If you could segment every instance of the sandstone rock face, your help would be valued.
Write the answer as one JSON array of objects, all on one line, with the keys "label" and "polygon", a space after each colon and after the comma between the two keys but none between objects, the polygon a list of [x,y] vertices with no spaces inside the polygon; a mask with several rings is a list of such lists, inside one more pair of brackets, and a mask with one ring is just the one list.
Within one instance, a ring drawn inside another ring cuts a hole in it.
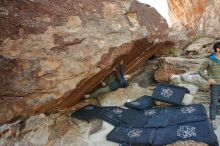
[{"label": "sandstone rock face", "polygon": [[[169,13],[172,23],[176,23],[180,25],[185,26],[188,28],[196,28],[195,26],[197,25],[202,16],[205,9],[206,5],[208,1],[208,0],[172,0],[168,0],[169,12]],[[217,1],[219,0],[215,0]]]},{"label": "sandstone rock face", "polygon": [[148,58],[167,45],[166,39],[168,26],[166,22],[155,9],[147,5],[142,4],[134,0],[120,1],[122,0],[114,0],[110,1],[106,0],[83,0],[85,1],[77,0],[73,1],[63,0],[58,1],[54,0],[47,1],[37,0],[28,1],[30,0],[13,1],[5,0],[0,2],[1,17],[0,24],[0,88],[0,107],[0,124],[15,117],[55,110],[62,110],[77,103],[83,95],[93,90],[99,83],[104,78],[123,60],[126,68],[126,72],[131,72],[143,63]]},{"label": "sandstone rock face", "polygon": [[220,1],[218,0],[214,0],[210,1],[206,7],[206,8],[200,21],[200,23],[199,30],[204,34],[208,36],[215,37],[215,38],[219,38],[220,34],[220,28],[219,30],[220,26]]},{"label": "sandstone rock face", "polygon": [[198,70],[199,66],[206,60],[204,59],[190,59],[179,57],[162,57],[159,62],[158,67],[158,68],[155,72],[154,77],[156,81],[161,82],[169,82],[172,74],[182,74],[188,71],[194,71]]},{"label": "sandstone rock face", "polygon": [[219,17],[220,11],[220,1],[218,0],[210,0],[212,1],[204,0],[177,0],[179,1],[173,0],[168,0],[169,12],[170,17],[173,24],[172,28],[178,31],[187,28],[189,28],[193,30],[195,34],[193,35],[199,36],[199,35],[211,37],[219,38],[220,34],[220,28],[219,30],[220,24],[220,15]]}]

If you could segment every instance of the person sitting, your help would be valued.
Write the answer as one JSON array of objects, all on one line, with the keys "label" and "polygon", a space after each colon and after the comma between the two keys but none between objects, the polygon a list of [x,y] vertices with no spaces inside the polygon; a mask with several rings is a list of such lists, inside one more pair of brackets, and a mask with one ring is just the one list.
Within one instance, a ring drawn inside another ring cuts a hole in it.
[{"label": "person sitting", "polygon": [[102,80],[102,85],[105,86],[96,90],[91,93],[84,96],[85,98],[89,98],[90,97],[95,98],[100,95],[106,93],[117,90],[119,88],[123,88],[129,86],[128,80],[132,77],[129,75],[124,75],[124,67],[122,63],[121,63],[118,68],[118,70],[116,70],[116,79],[114,80],[112,75],[110,75],[106,78],[104,79],[105,81],[103,82]]}]

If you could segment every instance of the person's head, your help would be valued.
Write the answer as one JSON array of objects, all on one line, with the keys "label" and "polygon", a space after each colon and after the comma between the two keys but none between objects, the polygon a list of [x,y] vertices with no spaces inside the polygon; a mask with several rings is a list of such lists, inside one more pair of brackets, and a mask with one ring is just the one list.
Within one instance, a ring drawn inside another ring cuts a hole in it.
[{"label": "person's head", "polygon": [[215,53],[220,52],[220,42],[216,42],[213,46],[213,48],[215,52]]}]

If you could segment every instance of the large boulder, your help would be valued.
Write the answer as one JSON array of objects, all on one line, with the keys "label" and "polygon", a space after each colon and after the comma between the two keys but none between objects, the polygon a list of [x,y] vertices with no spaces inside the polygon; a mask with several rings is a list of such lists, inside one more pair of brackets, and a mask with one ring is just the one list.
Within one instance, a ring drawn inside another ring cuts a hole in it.
[{"label": "large boulder", "polygon": [[35,1],[25,0],[15,1],[5,0],[0,2],[1,17],[0,34],[0,98],[0,123],[26,115],[63,110],[79,102],[83,95],[91,92],[123,59],[127,73],[134,71],[138,67],[148,58],[155,54],[159,50],[163,49],[170,43],[166,41],[168,25],[164,18],[153,8],[148,5],[142,4],[134,0],[128,0],[124,1],[118,0],[83,0],[85,1],[76,0],[72,1],[66,0]]}]

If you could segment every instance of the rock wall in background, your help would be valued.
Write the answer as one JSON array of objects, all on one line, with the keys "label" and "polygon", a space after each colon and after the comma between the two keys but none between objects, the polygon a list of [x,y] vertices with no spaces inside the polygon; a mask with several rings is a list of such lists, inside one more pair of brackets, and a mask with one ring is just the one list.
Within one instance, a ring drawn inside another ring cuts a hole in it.
[{"label": "rock wall in background", "polygon": [[185,26],[189,28],[193,28],[196,29],[195,26],[197,26],[199,21],[200,20],[202,16],[208,1],[208,0],[172,0],[168,0],[169,12],[170,17],[171,21],[173,24],[176,23],[180,25]]},{"label": "rock wall in background", "polygon": [[164,18],[160,16],[156,10],[148,5],[142,4],[134,0],[128,0],[124,1],[120,0],[76,0],[72,1],[66,0],[52,0],[48,1],[38,0],[21,0],[17,1],[7,0],[4,0],[0,2],[0,78],[0,124],[15,118],[26,115],[63,110],[79,102],[83,95],[92,91],[100,82],[104,78],[123,60],[128,73],[133,71],[150,57],[170,44],[166,40],[168,25]]},{"label": "rock wall in background", "polygon": [[220,1],[218,0],[209,0],[211,1],[205,0],[177,0],[179,1],[172,0],[168,0],[169,12],[170,18],[172,22],[172,28],[176,30],[190,29],[194,32],[197,37],[202,36],[206,36],[210,37],[219,38],[220,34],[220,5]]},{"label": "rock wall in background", "polygon": [[207,36],[211,37],[220,38],[220,1],[218,0],[211,0],[206,7],[205,12],[204,12],[202,17],[200,21],[199,30],[204,34]]}]

